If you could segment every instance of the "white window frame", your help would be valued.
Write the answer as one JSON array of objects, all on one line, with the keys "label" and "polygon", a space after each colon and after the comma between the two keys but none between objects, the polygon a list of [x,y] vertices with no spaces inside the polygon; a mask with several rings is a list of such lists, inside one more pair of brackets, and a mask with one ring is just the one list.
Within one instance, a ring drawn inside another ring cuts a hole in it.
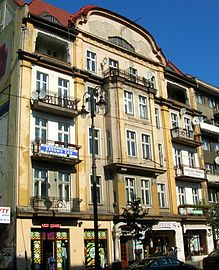
[{"label": "white window frame", "polygon": [[86,61],[87,69],[89,72],[96,73],[97,69],[97,54],[94,52],[90,50],[87,50],[86,53]]},{"label": "white window frame", "polygon": [[[39,139],[42,140],[43,143],[46,143],[47,139],[47,131],[48,123],[47,119],[46,119],[39,117],[35,117],[35,134],[34,137],[35,135],[35,140]],[[36,136],[36,133],[38,129],[39,137]],[[42,134],[44,133],[45,131],[45,138],[43,138]],[[39,121],[38,125],[36,122]],[[45,126],[44,124],[45,122]]]},{"label": "white window frame", "polygon": [[70,95],[69,85],[70,86],[69,80],[59,77],[58,78],[58,97],[62,99],[67,99],[65,100],[69,99]]},{"label": "white window frame", "polygon": [[149,134],[141,133],[141,137],[142,153],[142,158],[144,159],[148,159],[150,160],[152,156],[151,147],[151,136]]},{"label": "white window frame", "polygon": [[141,179],[141,190],[142,204],[144,205],[151,206],[151,187],[150,180],[145,178],[141,178],[140,181]]},{"label": "white window frame", "polygon": [[165,208],[167,207],[166,196],[166,185],[163,183],[157,183],[158,200],[159,204],[159,208]]},{"label": "white window frame", "polygon": [[182,164],[183,164],[182,161],[182,150],[178,148],[172,148],[174,149],[174,153],[175,167],[177,168],[181,168]]},{"label": "white window frame", "polygon": [[[48,173],[46,169],[38,168],[34,168],[33,173],[34,182],[33,187],[33,193],[35,197],[43,198],[47,198],[46,197],[47,194],[49,197],[49,192],[48,185],[46,186],[48,180],[47,179],[48,175],[47,175]],[[45,190],[45,194],[43,194],[43,185],[46,185],[44,186]],[[37,188],[38,192],[36,194],[36,183],[38,187]],[[45,177],[43,177],[42,172],[46,173],[45,174]],[[36,173],[38,173],[38,177],[36,177]]]},{"label": "white window frame", "polygon": [[137,157],[137,136],[136,131],[130,130],[126,130],[126,134],[127,148],[127,152],[128,156],[133,157]]},{"label": "white window frame", "polygon": [[134,115],[134,97],[133,92],[132,92],[125,90],[124,91],[124,99],[125,113],[127,114]]},{"label": "white window frame", "polygon": [[192,188],[192,196],[193,204],[195,205],[199,204],[200,200],[199,195],[199,189],[197,188]]},{"label": "white window frame", "polygon": [[191,168],[195,168],[195,153],[192,151],[188,151],[188,155],[189,167]]},{"label": "white window frame", "polygon": [[110,130],[106,130],[106,156],[109,157],[111,156],[111,146],[112,148],[111,143],[111,134]]},{"label": "white window frame", "polygon": [[[103,182],[102,184],[102,177],[100,175],[96,175],[96,182],[97,198],[97,204],[102,204],[103,200],[102,189]],[[90,203],[93,203],[93,186],[92,175],[90,175]]]},{"label": "white window frame", "polygon": [[193,130],[192,129],[191,119],[187,117],[184,117],[184,125],[185,129],[188,134],[187,134],[189,137],[189,133]]},{"label": "white window frame", "polygon": [[[101,129],[97,128],[94,128],[94,136],[97,132],[97,136],[94,137],[95,143],[96,145],[95,150],[95,152],[96,150],[95,155],[100,156],[101,156]],[[92,130],[90,126],[88,129],[88,137],[89,153],[91,156],[92,152],[92,137],[91,130]]]},{"label": "white window frame", "polygon": [[149,113],[148,102],[148,98],[145,96],[140,95],[138,96],[139,102],[139,114],[140,118],[145,119],[149,119]]},{"label": "white window frame", "polygon": [[205,98],[202,94],[198,93],[196,95],[196,99],[197,103],[201,104],[205,104]]},{"label": "white window frame", "polygon": [[175,113],[171,112],[171,124],[172,130],[174,128],[178,128],[179,126],[179,118],[177,113]]},{"label": "white window frame", "polygon": [[178,192],[179,204],[181,205],[186,204],[186,200],[187,202],[186,197],[186,192],[185,187],[178,186]]},{"label": "white window frame", "polygon": [[[71,183],[70,173],[66,172],[59,171],[58,174],[58,179],[57,183],[58,187],[57,188],[58,196],[59,200],[68,201],[70,200],[71,194],[71,187],[70,183]],[[68,189],[67,194],[65,190],[67,186]]]},{"label": "white window frame", "polygon": [[137,83],[138,72],[136,68],[130,67],[129,68],[129,72],[130,80],[133,82]]},{"label": "white window frame", "polygon": [[159,108],[155,107],[155,118],[156,128],[159,129],[160,129],[161,125],[160,120],[160,112]]},{"label": "white window frame", "polygon": [[160,143],[158,143],[158,147],[159,159],[160,166],[163,167],[164,165],[164,158],[163,149],[163,145]]},{"label": "white window frame", "polygon": [[125,188],[126,198],[126,202],[127,204],[133,201],[134,198],[132,197],[136,195],[135,191],[136,189],[135,190],[136,179],[133,177],[127,177],[129,176],[125,177]]},{"label": "white window frame", "polygon": [[[67,144],[71,141],[69,141],[70,137],[70,125],[66,123],[60,122],[58,122],[58,141],[61,142],[65,142],[63,143]],[[67,131],[66,129],[67,127]]]},{"label": "white window frame", "polygon": [[119,65],[118,61],[113,59],[109,58],[109,68],[114,69],[119,69]]},{"label": "white window frame", "polygon": [[48,93],[49,85],[49,75],[46,73],[42,72],[38,70],[37,69],[36,76],[36,91],[40,92],[42,91],[46,91],[44,92]]},{"label": "white window frame", "polygon": [[202,149],[207,151],[211,151],[211,148],[210,141],[204,138],[202,138]]}]

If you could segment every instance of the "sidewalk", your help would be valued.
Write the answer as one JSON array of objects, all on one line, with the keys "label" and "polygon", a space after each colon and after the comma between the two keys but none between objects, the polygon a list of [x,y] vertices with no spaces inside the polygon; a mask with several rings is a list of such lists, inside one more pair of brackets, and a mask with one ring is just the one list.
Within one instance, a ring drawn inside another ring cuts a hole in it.
[{"label": "sidewalk", "polygon": [[194,265],[200,270],[204,269],[203,268],[203,264],[202,260],[200,261],[194,261],[196,262],[189,260],[184,262],[192,265]]}]

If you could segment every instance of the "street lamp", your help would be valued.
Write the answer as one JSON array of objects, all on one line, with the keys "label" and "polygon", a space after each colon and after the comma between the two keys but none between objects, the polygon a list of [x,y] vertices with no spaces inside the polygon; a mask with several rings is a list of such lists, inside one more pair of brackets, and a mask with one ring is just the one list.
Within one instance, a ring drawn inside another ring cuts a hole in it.
[{"label": "street lamp", "polygon": [[[103,97],[102,92],[103,92],[100,86],[96,86],[98,87],[93,88],[86,92],[83,96],[83,104],[80,112],[78,113],[80,114],[82,118],[86,118],[86,115],[90,113],[91,117],[91,133],[92,161],[92,170],[93,192],[93,207],[94,229],[94,234],[95,256],[95,270],[100,270],[100,260],[98,248],[99,237],[98,236],[98,214],[97,187],[96,166],[96,159],[95,152],[96,154],[95,139],[95,130],[94,119],[96,115],[96,109],[97,105],[101,110],[105,107],[106,103]],[[87,111],[84,104],[84,100],[86,95],[88,96],[88,100],[90,104],[90,112]],[[99,98],[98,102],[95,101]]]}]

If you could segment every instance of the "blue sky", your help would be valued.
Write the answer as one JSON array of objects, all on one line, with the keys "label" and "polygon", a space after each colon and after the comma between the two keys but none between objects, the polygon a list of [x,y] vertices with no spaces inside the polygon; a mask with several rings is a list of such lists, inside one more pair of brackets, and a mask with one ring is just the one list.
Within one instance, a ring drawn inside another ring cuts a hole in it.
[{"label": "blue sky", "polygon": [[168,60],[170,60],[181,70],[185,73],[192,75],[211,84],[219,87],[219,0],[133,0],[66,0],[62,1],[58,0],[43,0],[49,3],[66,10],[71,13],[74,13],[85,5],[90,4],[105,8],[124,16],[134,21],[146,29],[151,33],[158,45],[162,50]]}]

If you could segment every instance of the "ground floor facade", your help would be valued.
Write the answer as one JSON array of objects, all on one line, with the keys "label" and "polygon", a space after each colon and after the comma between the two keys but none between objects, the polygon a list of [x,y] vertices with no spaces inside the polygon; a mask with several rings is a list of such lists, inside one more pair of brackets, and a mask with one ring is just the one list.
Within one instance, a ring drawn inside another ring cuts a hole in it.
[{"label": "ground floor facade", "polygon": [[[45,216],[40,218],[18,218],[16,221],[16,243],[15,247],[16,251],[16,262],[18,270],[28,269],[35,270],[40,270],[49,269],[48,263],[48,259],[51,255],[55,260],[55,270],[66,270],[89,269],[94,263],[95,254],[94,243],[93,221],[86,220],[58,218],[51,219]],[[119,262],[124,269],[133,261],[150,256],[168,255],[170,248],[177,247],[177,258],[183,261],[189,259],[198,260],[205,256],[214,249],[213,236],[208,234],[208,227],[204,224],[199,224],[195,222],[169,221],[161,221],[152,227],[152,231],[144,233],[143,241],[133,238],[133,235],[124,234],[123,227],[126,223],[122,222],[115,223],[111,220],[99,220],[98,226],[99,236],[99,253],[101,266],[107,265],[111,265],[115,262]]]}]

